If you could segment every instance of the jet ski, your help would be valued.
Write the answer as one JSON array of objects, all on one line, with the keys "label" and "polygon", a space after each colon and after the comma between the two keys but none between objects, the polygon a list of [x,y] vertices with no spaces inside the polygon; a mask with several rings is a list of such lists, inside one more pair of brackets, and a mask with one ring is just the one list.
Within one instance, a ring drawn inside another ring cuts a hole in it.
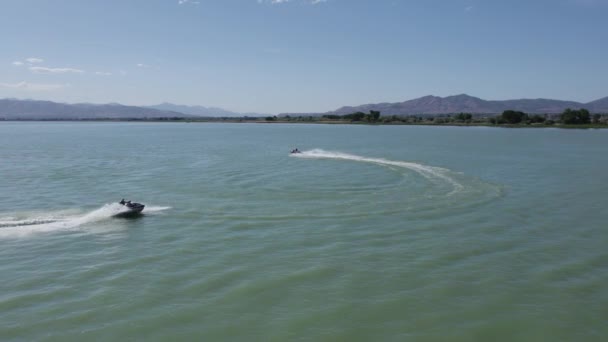
[{"label": "jet ski", "polygon": [[301,151],[296,148],[297,149],[292,150],[291,153],[291,154],[295,154],[302,153]]},{"label": "jet ski", "polygon": [[122,199],[119,203],[120,204],[128,209],[127,211],[123,211],[115,216],[120,216],[125,217],[137,215],[141,213],[145,207],[145,205],[138,203],[133,202]]}]

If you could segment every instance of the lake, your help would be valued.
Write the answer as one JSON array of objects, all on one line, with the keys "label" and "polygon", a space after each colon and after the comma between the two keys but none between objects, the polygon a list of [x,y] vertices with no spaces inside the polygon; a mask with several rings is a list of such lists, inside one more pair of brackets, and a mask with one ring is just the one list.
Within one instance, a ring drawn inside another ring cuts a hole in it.
[{"label": "lake", "polygon": [[[605,341],[608,333],[608,130],[520,129],[464,127],[268,124],[1,122],[0,131],[0,341],[170,340],[289,341],[294,340],[339,341],[540,341]],[[116,217],[122,198],[146,204],[142,216],[128,219]],[[297,147],[304,153],[290,155],[289,150]]]}]

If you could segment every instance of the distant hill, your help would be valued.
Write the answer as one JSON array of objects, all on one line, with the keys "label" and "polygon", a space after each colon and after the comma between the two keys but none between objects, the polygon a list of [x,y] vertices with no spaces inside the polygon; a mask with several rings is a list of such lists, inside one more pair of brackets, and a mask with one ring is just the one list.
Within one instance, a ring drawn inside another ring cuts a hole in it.
[{"label": "distant hill", "polygon": [[144,107],[164,111],[173,111],[195,116],[210,117],[234,117],[243,116],[239,113],[230,111],[219,108],[214,107],[194,106],[178,105],[170,103],[165,102],[157,105],[148,106]]},{"label": "distant hill", "polygon": [[608,96],[603,98],[590,102],[585,105],[585,109],[586,108],[592,112],[595,112],[608,113]]},{"label": "distant hill", "polygon": [[173,111],[196,116],[207,117],[258,117],[267,116],[268,114],[250,112],[244,113],[235,112],[215,107],[194,106],[180,105],[165,102],[157,105],[148,106],[145,108],[149,108],[167,111]]},{"label": "distant hill", "polygon": [[382,115],[403,115],[426,114],[448,114],[464,112],[469,113],[492,114],[498,114],[509,109],[521,111],[528,113],[560,113],[567,108],[577,109],[580,108],[586,108],[593,112],[608,112],[608,97],[588,103],[547,99],[523,99],[499,101],[490,101],[471,96],[464,94],[445,97],[439,97],[430,95],[408,101],[393,103],[386,103],[368,104],[357,106],[346,106],[324,114],[344,115],[359,111],[364,112],[371,110],[376,110],[381,111]]},{"label": "distant hill", "polygon": [[8,99],[0,99],[0,119],[15,120],[22,119],[27,120],[78,119],[137,119],[150,118],[173,117],[190,117],[190,115],[172,111],[166,111],[149,108],[116,104],[71,104],[59,103],[48,101]]}]

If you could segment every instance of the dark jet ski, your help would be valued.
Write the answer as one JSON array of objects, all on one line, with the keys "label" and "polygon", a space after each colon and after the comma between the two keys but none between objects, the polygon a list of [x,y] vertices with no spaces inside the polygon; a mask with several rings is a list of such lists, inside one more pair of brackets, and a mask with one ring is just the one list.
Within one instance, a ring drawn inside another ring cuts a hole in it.
[{"label": "dark jet ski", "polygon": [[297,149],[292,150],[291,153],[291,154],[295,154],[302,153],[301,151],[296,148]]},{"label": "dark jet ski", "polygon": [[119,203],[120,204],[127,208],[129,210],[120,213],[115,216],[119,216],[124,217],[139,215],[144,209],[145,207],[146,206],[140,203],[136,203],[122,199]]}]

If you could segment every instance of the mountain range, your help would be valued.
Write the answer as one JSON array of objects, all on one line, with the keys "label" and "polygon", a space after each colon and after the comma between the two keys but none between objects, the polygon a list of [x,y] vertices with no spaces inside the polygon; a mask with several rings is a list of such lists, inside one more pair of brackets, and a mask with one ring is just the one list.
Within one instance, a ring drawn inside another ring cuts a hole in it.
[{"label": "mountain range", "polygon": [[[0,119],[11,120],[46,120],[63,119],[70,120],[93,119],[152,119],[174,117],[190,118],[199,117],[260,117],[268,114],[250,113],[238,113],[219,108],[198,106],[186,106],[167,103],[151,106],[128,106],[114,103],[106,104],[90,104],[86,103],[70,104],[47,101],[11,99],[0,99]],[[346,106],[326,113],[300,114],[287,113],[282,115],[322,115],[326,114],[343,115],[357,112],[380,111],[382,115],[414,115],[437,114],[450,114],[463,112],[477,114],[498,114],[508,109],[538,114],[549,113],[561,113],[567,108],[577,109],[585,108],[594,113],[608,113],[608,97],[585,103],[547,99],[524,99],[497,101],[485,100],[464,94],[445,97],[427,96],[403,102],[367,104],[358,106]]]},{"label": "mountain range", "polygon": [[244,115],[240,113],[230,111],[215,107],[194,106],[178,105],[170,103],[165,102],[157,105],[148,106],[144,107],[164,111],[172,111],[195,116],[210,117],[239,117]]},{"label": "mountain range", "polygon": [[49,101],[8,99],[0,99],[0,119],[11,120],[61,120],[104,119],[151,119],[180,117],[184,118],[201,117],[242,117],[246,116],[253,117],[265,116],[267,114],[251,113],[239,113],[213,107],[193,106],[178,105],[169,103],[165,103],[149,106],[129,106],[115,103],[103,104],[91,104],[87,103],[69,104]]},{"label": "mountain range", "polygon": [[430,114],[450,114],[464,112],[478,114],[497,114],[501,113],[505,110],[514,110],[537,114],[552,113],[561,113],[567,108],[575,109],[584,108],[594,112],[608,113],[608,97],[587,103],[547,99],[523,99],[496,101],[485,100],[464,94],[452,96],[440,97],[431,95],[403,102],[387,103],[366,104],[358,106],[346,106],[324,114],[344,115],[356,112],[367,112],[370,110],[375,110],[379,111],[384,115],[407,115]]},{"label": "mountain range", "polygon": [[86,103],[72,104],[59,103],[47,101],[8,99],[0,99],[0,119],[13,120],[46,120],[65,119],[69,120],[92,119],[122,119],[129,118],[136,119],[170,117],[188,117],[191,115],[170,111],[165,111],[149,108],[134,106],[127,106],[113,103],[109,104],[90,104]]}]

